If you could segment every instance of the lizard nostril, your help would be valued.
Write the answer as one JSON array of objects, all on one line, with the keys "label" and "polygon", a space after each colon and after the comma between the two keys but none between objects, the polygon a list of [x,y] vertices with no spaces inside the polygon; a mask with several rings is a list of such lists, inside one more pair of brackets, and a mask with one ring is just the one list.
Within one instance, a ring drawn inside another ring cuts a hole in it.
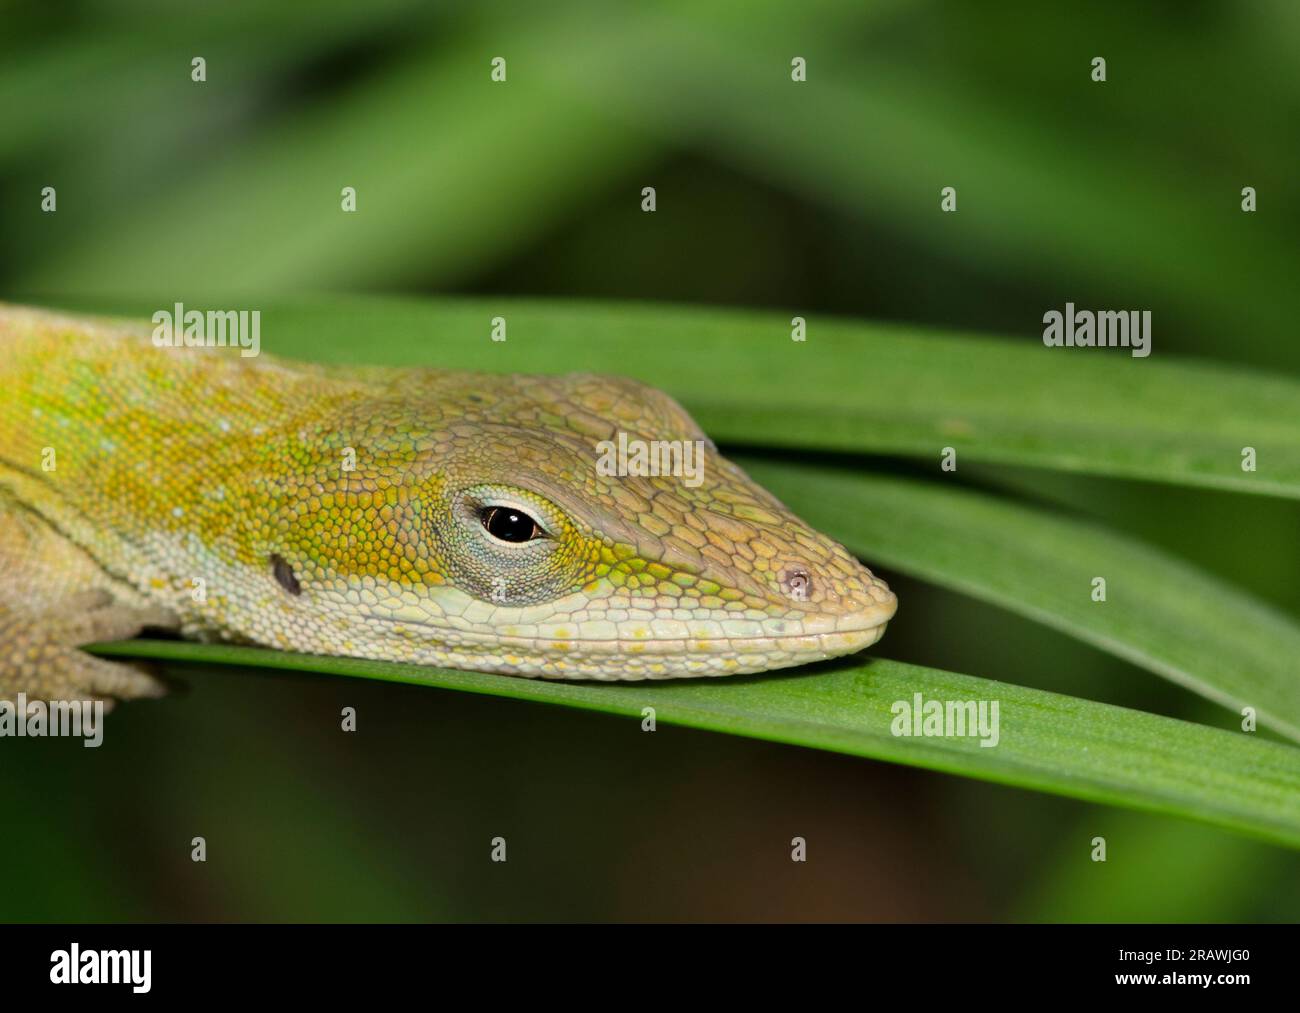
[{"label": "lizard nostril", "polygon": [[812,582],[810,576],[806,570],[798,568],[791,568],[782,572],[780,579],[782,588],[790,597],[800,601],[806,601],[812,593]]}]

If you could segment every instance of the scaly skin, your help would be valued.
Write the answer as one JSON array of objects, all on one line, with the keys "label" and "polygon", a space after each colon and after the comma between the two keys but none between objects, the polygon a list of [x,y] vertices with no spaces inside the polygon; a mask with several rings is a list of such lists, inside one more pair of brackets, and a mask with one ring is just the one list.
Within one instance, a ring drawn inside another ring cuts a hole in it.
[{"label": "scaly skin", "polygon": [[[679,477],[607,477],[598,473],[596,443],[605,439],[707,440],[688,415],[665,394],[630,380],[590,375],[527,376],[412,369],[334,369],[240,355],[230,348],[155,348],[150,327],[0,306],[0,657],[0,691],[130,697],[159,691],[149,676],[76,650],[84,642],[134,636],[144,625],[171,628],[190,638],[552,678],[648,679],[757,672],[853,652],[877,641],[897,606],[892,592],[837,544],[809,528],[707,444],[703,481],[692,489]],[[510,544],[488,534],[483,517],[492,506],[527,512],[543,530],[531,541]]]}]

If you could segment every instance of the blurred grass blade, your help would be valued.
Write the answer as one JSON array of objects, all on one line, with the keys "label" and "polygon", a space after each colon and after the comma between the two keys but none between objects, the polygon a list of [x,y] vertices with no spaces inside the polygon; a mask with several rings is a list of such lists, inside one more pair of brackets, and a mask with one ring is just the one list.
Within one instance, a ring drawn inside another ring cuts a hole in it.
[{"label": "blurred grass blade", "polygon": [[[898,55],[898,23],[935,16],[922,5],[847,5],[875,13],[882,30],[868,33],[853,23],[826,37],[810,38],[801,24],[782,35],[750,37],[683,10],[641,11],[638,36],[657,39],[652,57],[622,66],[614,53],[565,64],[573,93],[599,96],[631,121],[647,123],[679,145],[687,138],[715,158],[835,210],[857,215],[869,235],[883,225],[998,283],[1008,275],[1036,274],[1047,291],[1088,279],[1168,320],[1191,314],[1211,322],[1207,333],[1179,336],[1213,352],[1230,328],[1234,355],[1275,360],[1267,347],[1294,322],[1292,237],[1285,217],[1244,227],[1241,214],[1215,214],[1216,191],[1237,193],[1231,177],[1205,185],[1212,168],[1192,177],[1181,171],[1186,141],[1166,112],[1187,100],[1175,45],[1143,54],[1164,71],[1151,74],[1140,96],[1128,91],[1122,101],[1062,81],[1059,62],[1032,45],[1021,18],[988,12],[979,20],[992,52],[1001,52],[1041,88],[1041,105],[1008,117],[1005,85],[956,60],[938,74]],[[1242,67],[1247,89],[1197,97],[1202,137],[1251,115],[1249,135],[1267,151],[1238,164],[1284,167],[1294,161],[1280,104],[1254,102],[1260,83]],[[770,70],[787,62],[792,38],[817,72],[800,88]],[[940,185],[959,182],[964,202],[960,227],[937,211]],[[1080,157],[1080,151],[1100,151],[1122,139],[1145,154],[1127,163]],[[1294,61],[1277,60],[1287,68],[1268,84],[1280,94],[1294,94]],[[1054,111],[1058,102],[1092,112],[1064,122]],[[1204,209],[1189,245],[1188,208]],[[1160,144],[1151,133],[1171,127],[1171,136]],[[1126,11],[1125,29],[1143,32]],[[1272,186],[1287,191],[1288,181],[1279,174]],[[1096,11],[1094,26],[1116,16]]]},{"label": "blurred grass blade", "polygon": [[[638,734],[643,708],[652,705],[660,722],[907,764],[1092,801],[1197,819],[1293,847],[1300,847],[1300,750],[1252,737],[1066,696],[881,659],[760,676],[627,684],[561,683],[361,660],[300,655],[252,648],[159,641],[132,641],[96,647],[98,654],[269,667],[419,684],[605,712],[634,719],[628,734]],[[895,701],[912,702],[917,692],[926,700],[998,702],[1000,736],[996,747],[983,747],[975,737],[904,737],[891,734]]]},{"label": "blurred grass blade", "polygon": [[[1256,709],[1261,726],[1300,740],[1300,680],[1295,672],[1300,651],[1300,625],[1249,595],[1160,550],[1093,524],[975,492],[929,483],[853,474],[829,468],[741,459],[748,472],[812,525],[839,539],[864,558],[996,604],[1100,647],[1237,711],[1245,705]],[[1091,581],[1098,576],[1107,581],[1107,601],[1093,602]]]},{"label": "blurred grass blade", "polygon": [[[54,132],[65,159],[56,175],[90,214],[72,230],[54,235],[33,201],[0,202],[22,225],[28,244],[13,271],[24,291],[177,296],[220,279],[261,294],[310,285],[392,288],[403,283],[450,286],[508,258],[601,192],[630,188],[629,214],[638,215],[640,179],[683,140],[646,129],[643,118],[602,97],[631,68],[670,52],[679,29],[633,10],[582,3],[505,11],[493,3],[445,7],[399,0],[336,9],[332,0],[311,26],[296,25],[286,39],[286,16],[262,5],[232,13],[220,5],[205,14],[203,41],[214,74],[207,94],[196,96],[185,62],[175,65],[156,56],[178,29],[164,17],[124,31],[120,17],[93,11],[97,22],[71,38],[76,51],[21,53],[0,68],[0,97],[21,114],[12,146],[0,135],[0,158]],[[804,45],[853,35],[898,5],[784,4],[776,0],[752,0],[748,4],[689,9],[689,31],[718,38],[730,51],[752,49],[760,40],[799,38]],[[278,118],[255,115],[276,75],[318,73],[322,48],[381,49],[397,34],[405,41],[390,58],[339,80]],[[122,175],[83,158],[89,134],[94,151],[109,150],[108,165],[144,163],[142,199],[122,201]],[[179,221],[204,241],[187,244],[181,257],[156,241]],[[595,90],[573,86],[576,66],[614,74]],[[491,83],[489,59],[508,53],[508,85]],[[188,157],[212,135],[222,137],[220,157]],[[340,187],[357,190],[358,214],[340,213]],[[669,62],[660,92],[684,73]],[[80,97],[87,87],[105,100],[88,106]],[[33,92],[50,97],[43,106],[25,101]],[[681,116],[676,134],[698,131]],[[42,160],[37,182],[53,170]]]},{"label": "blurred grass blade", "polygon": [[[683,66],[744,83],[743,87],[719,90],[686,78],[674,88],[653,88],[650,81],[673,79],[656,68],[641,68],[646,77],[620,81],[629,118],[656,113],[681,132],[683,122],[697,126],[711,154],[840,210],[860,215],[867,228],[884,219],[898,232],[988,273],[1038,271],[1048,279],[1101,278],[1166,320],[1192,307],[1218,330],[1234,328],[1234,354],[1240,357],[1241,333],[1256,348],[1293,323],[1295,307],[1288,295],[1295,261],[1292,241],[1283,229],[1243,230],[1235,218],[1209,215],[1195,243],[1215,256],[1187,256],[1186,210],[1204,205],[1199,187],[1181,182],[1172,159],[1131,166],[1077,158],[1078,133],[1063,133],[1053,122],[1006,117],[1005,104],[895,64],[893,60],[830,59],[820,64],[815,103],[775,75],[756,74],[752,54],[693,39],[692,58],[683,60],[679,44],[666,49]],[[941,180],[929,175],[933,166],[958,167],[969,216],[958,229],[936,210]],[[593,81],[575,74],[575,86],[592,91]],[[1006,186],[1008,167],[1015,166],[1016,186]],[[1100,146],[1113,135],[1096,133],[1092,142]],[[1027,314],[1029,327],[1047,307]],[[1254,308],[1243,323],[1242,305]]]},{"label": "blurred grass blade", "polygon": [[[529,66],[579,57],[587,40],[540,14],[497,24],[469,10],[470,28],[441,47],[437,34],[423,35],[420,47],[336,98],[252,134],[218,159],[193,159],[193,169],[145,202],[118,208],[112,201],[88,228],[16,266],[17,284],[27,291],[115,294],[192,293],[217,277],[248,292],[266,293],[311,283],[338,286],[391,286],[431,275],[450,285],[558,221],[603,180],[642,163],[661,148],[656,139],[643,139],[634,126],[579,99],[554,95],[543,86],[492,88],[489,79],[491,53],[510,51],[512,80]],[[156,238],[178,219],[205,242],[189,244],[181,258],[161,250]],[[358,214],[343,214],[339,204],[343,185],[357,189]],[[183,72],[172,87],[183,93],[191,88]],[[93,189],[97,173],[79,165]]]},{"label": "blurred grass blade", "polygon": [[[950,335],[857,321],[809,318],[806,342],[790,340],[790,316],[714,309],[542,303],[507,300],[316,299],[263,308],[264,350],[316,361],[545,372],[590,370],[630,375],[675,394],[717,442],[810,449],[913,454],[938,465],[942,448],[952,446],[961,458],[1146,479],[1300,498],[1300,381],[1204,362],[1130,358],[1123,350],[1048,349],[1037,342],[1019,343]],[[489,320],[500,314],[508,320],[508,341],[489,341]],[[1255,447],[1259,471],[1242,471],[1242,447]]]}]

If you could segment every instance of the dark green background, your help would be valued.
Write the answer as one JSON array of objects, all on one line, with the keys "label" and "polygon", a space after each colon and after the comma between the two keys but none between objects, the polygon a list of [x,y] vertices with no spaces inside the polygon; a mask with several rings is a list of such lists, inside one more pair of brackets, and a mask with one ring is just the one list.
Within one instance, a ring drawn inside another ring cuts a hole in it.
[{"label": "dark green background", "polygon": [[[447,3],[187,4],[136,2],[0,5],[0,293],[14,300],[109,307],[125,299],[242,306],[302,292],[464,293],[693,302],[888,319],[1040,341],[1042,313],[1064,305],[1152,310],[1156,356],[1190,355],[1300,372],[1296,239],[1300,218],[1300,6],[1292,2],[1046,3]],[[0,742],[0,916],[9,919],[1294,919],[1300,910],[1300,864],[1292,854],[1215,830],[891,766],[665,727],[652,736],[619,719],[405,686],[276,673],[178,669],[189,692],[119,710],[97,752],[70,742]],[[1300,509],[1288,501],[973,467],[969,475],[1107,522],[1188,556],[1296,615]],[[886,573],[906,604],[879,650],[889,656],[1193,718],[1207,706],[1146,672],[991,607]],[[337,731],[342,706],[360,709],[359,733]],[[510,862],[489,863],[489,839],[508,838]],[[939,213],[939,188],[957,187],[959,212]],[[793,835],[809,839],[809,863],[788,861]],[[1092,836],[1110,842],[1105,866],[1087,860]],[[339,190],[357,187],[359,213],[340,213]],[[194,835],[208,838],[209,862],[188,861]],[[808,82],[790,83],[790,57],[808,59]],[[507,58],[508,82],[489,83],[489,60]],[[58,213],[38,209],[45,185],[58,187]],[[1244,185],[1258,188],[1259,212],[1240,212]],[[658,211],[639,211],[641,187],[657,187]],[[207,82],[190,82],[191,57],[206,57]],[[1096,55],[1108,59],[1107,83],[1088,77]]]}]

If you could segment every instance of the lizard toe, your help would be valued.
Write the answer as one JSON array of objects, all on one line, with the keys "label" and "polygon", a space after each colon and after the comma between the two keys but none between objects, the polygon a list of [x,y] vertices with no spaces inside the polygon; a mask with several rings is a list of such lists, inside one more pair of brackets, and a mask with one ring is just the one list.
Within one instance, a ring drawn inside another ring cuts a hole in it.
[{"label": "lizard toe", "polygon": [[175,629],[179,621],[173,612],[157,607],[136,608],[115,602],[110,598],[96,607],[81,611],[69,611],[61,619],[51,622],[52,638],[68,646],[78,647],[97,642],[129,639],[136,636],[147,627]]}]

